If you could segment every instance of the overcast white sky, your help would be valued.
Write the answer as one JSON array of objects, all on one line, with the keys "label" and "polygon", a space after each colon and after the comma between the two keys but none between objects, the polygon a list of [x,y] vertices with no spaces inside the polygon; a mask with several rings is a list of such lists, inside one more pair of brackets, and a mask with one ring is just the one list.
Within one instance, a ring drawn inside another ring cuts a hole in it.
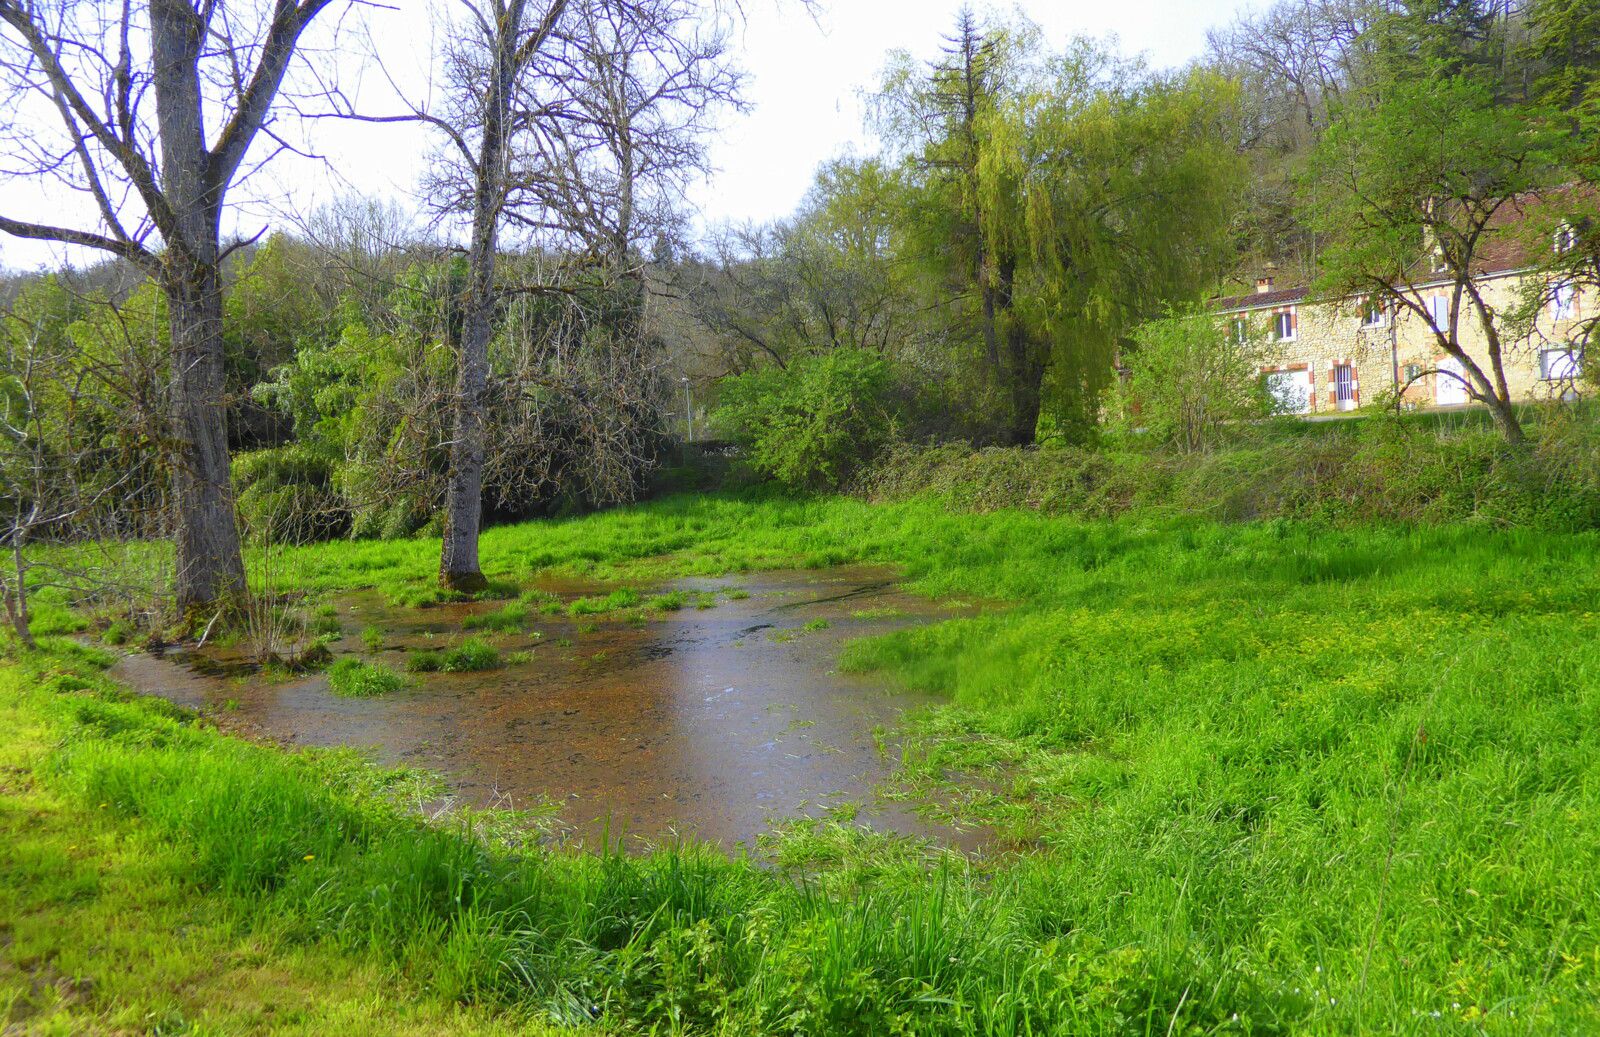
[{"label": "overcast white sky", "polygon": [[[808,188],[817,164],[848,149],[865,150],[872,146],[863,129],[860,91],[875,84],[888,52],[900,48],[932,58],[952,24],[962,0],[826,0],[815,19],[793,1],[744,0],[749,20],[734,38],[736,58],[749,75],[746,94],[754,108],[748,115],[728,115],[710,153],[717,172],[691,196],[706,223],[770,219],[790,213]],[[1054,45],[1076,35],[1117,38],[1124,54],[1144,54],[1154,66],[1179,66],[1201,53],[1207,28],[1230,20],[1241,9],[1263,6],[1260,0],[1025,0],[1016,6],[1041,25]],[[413,188],[426,142],[415,128],[323,123],[317,128],[313,143],[340,176],[314,163],[280,162],[271,173],[272,181],[236,195],[241,202],[252,193],[289,201],[291,208],[305,210],[353,187],[364,194],[405,198]],[[393,68],[422,63],[429,43],[428,17],[422,0],[403,0],[399,11],[373,13],[378,45]],[[54,265],[64,254],[56,247],[0,236],[0,269]],[[3,187],[6,211],[24,216],[50,203],[13,184]],[[259,205],[239,219],[238,227],[250,233],[275,219]],[[369,80],[367,98],[381,94]]]}]

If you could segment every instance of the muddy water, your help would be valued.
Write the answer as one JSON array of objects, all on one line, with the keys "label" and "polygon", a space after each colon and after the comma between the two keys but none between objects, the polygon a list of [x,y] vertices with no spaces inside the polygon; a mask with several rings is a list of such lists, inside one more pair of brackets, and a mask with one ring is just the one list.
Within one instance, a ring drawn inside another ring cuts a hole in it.
[{"label": "muddy water", "polygon": [[[687,836],[747,847],[774,822],[819,814],[844,802],[858,805],[860,824],[974,849],[980,833],[930,826],[907,804],[887,802],[874,791],[892,772],[893,745],[880,746],[881,730],[924,699],[886,693],[880,681],[838,674],[833,669],[842,641],[948,616],[951,612],[897,590],[883,570],[852,568],[815,572],[779,572],[715,581],[680,581],[675,589],[716,592],[716,607],[654,615],[644,625],[609,616],[584,620],[538,616],[516,633],[488,636],[505,654],[530,651],[532,660],[485,673],[427,675],[399,694],[355,701],[334,696],[322,675],[280,684],[202,675],[174,660],[135,655],[119,664],[118,675],[142,690],[200,709],[249,734],[295,745],[368,747],[385,760],[444,773],[458,796],[478,805],[523,807],[555,801],[568,839],[591,843],[607,828],[642,843]],[[361,651],[357,632],[371,624],[387,633],[376,659],[403,670],[406,650],[447,646],[460,636],[463,620],[494,605],[462,605],[420,610],[391,609],[371,594],[341,600],[342,651]],[[569,583],[544,585],[567,599],[599,589]]]}]

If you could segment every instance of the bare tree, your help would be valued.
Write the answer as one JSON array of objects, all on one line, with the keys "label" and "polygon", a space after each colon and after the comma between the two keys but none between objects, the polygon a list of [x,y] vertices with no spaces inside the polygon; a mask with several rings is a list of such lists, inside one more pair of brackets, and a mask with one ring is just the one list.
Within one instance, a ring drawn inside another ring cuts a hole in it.
[{"label": "bare tree", "polygon": [[[10,558],[0,570],[0,600],[19,643],[36,648],[31,622],[30,593],[42,586],[61,587],[80,599],[117,593],[148,602],[153,587],[133,587],[114,558],[136,503],[149,495],[151,466],[107,463],[104,429],[95,415],[117,414],[118,420],[138,420],[142,383],[138,366],[120,355],[110,358],[87,355],[71,335],[54,332],[10,306],[0,313],[0,533]],[[40,541],[75,541],[75,550],[42,554],[36,550]]]},{"label": "bare tree", "polygon": [[[340,115],[372,121],[419,121],[432,127],[445,141],[425,188],[441,215],[465,216],[470,222],[467,281],[461,299],[445,528],[440,561],[440,584],[467,593],[485,586],[478,555],[486,457],[485,414],[491,398],[489,348],[497,306],[508,294],[565,292],[560,280],[575,270],[590,278],[597,264],[643,288],[642,265],[634,261],[633,245],[669,221],[674,193],[704,164],[701,136],[710,110],[734,97],[738,79],[722,64],[726,40],[717,29],[702,27],[700,5],[683,0],[461,0],[463,15],[453,24],[443,57],[445,105],[433,109],[416,102],[401,116],[365,116],[346,106]],[[540,250],[559,275],[536,285],[504,286],[496,284],[502,233],[509,226]],[[637,333],[636,318],[632,329],[614,328],[623,339]]]},{"label": "bare tree", "polygon": [[[271,126],[274,108],[304,31],[333,0],[270,0],[254,7],[225,0],[151,0],[110,5],[82,0],[0,0],[0,137],[12,159],[5,176],[52,182],[89,200],[96,217],[79,226],[30,221],[0,212],[0,229],[17,236],[103,250],[134,264],[162,288],[167,300],[171,348],[171,438],[173,442],[177,602],[183,611],[245,592],[245,578],[230,481],[225,419],[222,323],[221,226],[227,194],[253,153],[261,164],[288,146]],[[252,151],[262,135],[273,145],[265,156]]]}]

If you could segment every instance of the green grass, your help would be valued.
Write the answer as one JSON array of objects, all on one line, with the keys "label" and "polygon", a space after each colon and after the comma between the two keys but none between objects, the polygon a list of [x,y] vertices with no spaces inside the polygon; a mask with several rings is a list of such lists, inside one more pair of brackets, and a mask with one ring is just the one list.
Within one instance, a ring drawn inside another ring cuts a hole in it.
[{"label": "green grass", "polygon": [[403,689],[406,683],[404,677],[383,665],[368,663],[358,658],[346,656],[335,661],[327,671],[331,690],[340,697],[355,698],[379,697]]},{"label": "green grass", "polygon": [[[40,1035],[152,1033],[324,1035],[502,1035],[556,1032],[535,1014],[464,1006],[405,965],[299,936],[265,907],[195,880],[195,845],[84,797],[72,774],[54,768],[64,759],[63,734],[83,745],[114,737],[107,728],[89,729],[72,709],[118,698],[80,659],[52,653],[0,665],[0,863],[0,1031]],[[349,796],[386,797],[414,791],[344,754],[300,758],[306,778],[341,785]],[[187,730],[169,709],[147,703],[120,707],[136,722],[120,731],[125,743],[142,732]],[[85,676],[62,680],[73,669],[83,669]]]},{"label": "green grass", "polygon": [[519,630],[528,618],[527,606],[519,602],[512,602],[493,612],[467,617],[463,622],[463,628],[467,630],[481,630],[501,632],[509,632]]},{"label": "green grass", "polygon": [[413,673],[434,673],[443,671],[445,663],[445,652],[436,650],[421,650],[409,653],[406,662],[407,671]]},{"label": "green grass", "polygon": [[491,644],[479,637],[470,637],[459,645],[443,652],[441,669],[448,673],[474,672],[494,669],[501,664],[499,651]]},{"label": "green grass", "polygon": [[638,607],[643,601],[642,595],[636,590],[629,588],[620,588],[606,595],[583,597],[572,602],[567,608],[568,615],[575,617],[598,615]]},{"label": "green grass", "polygon": [[[863,836],[839,822],[798,827],[776,858],[810,876],[805,883],[691,847],[638,858],[502,854],[448,830],[421,835],[282,757],[104,699],[95,687],[48,690],[61,744],[49,781],[84,810],[104,801],[115,816],[192,855],[194,882],[296,923],[306,939],[438,971],[440,988],[476,1004],[532,1005],[560,1020],[596,1013],[613,1027],[722,1033],[1571,1034],[1600,1030],[1600,535],[1508,530],[1485,524],[1347,529],[1284,521],[1226,526],[1181,519],[1083,522],[1012,511],[963,515],[927,499],[873,506],[849,499],[679,498],[587,518],[489,531],[482,555],[502,579],[525,582],[546,571],[634,585],[780,566],[894,564],[915,592],[992,604],[965,617],[848,645],[840,665],[942,697],[911,720],[906,780],[945,793],[957,814],[993,825],[1023,852],[978,866]],[[310,547],[303,570],[316,582],[420,587],[432,578],[437,542]]]}]

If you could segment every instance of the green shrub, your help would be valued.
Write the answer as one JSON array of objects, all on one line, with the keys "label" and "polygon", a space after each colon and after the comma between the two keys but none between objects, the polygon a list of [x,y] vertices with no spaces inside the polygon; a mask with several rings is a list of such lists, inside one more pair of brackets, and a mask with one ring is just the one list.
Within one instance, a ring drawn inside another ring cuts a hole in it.
[{"label": "green shrub", "polygon": [[449,673],[473,672],[493,669],[500,665],[500,656],[497,648],[480,638],[475,637],[464,640],[460,645],[445,652],[442,661],[442,671]]},{"label": "green shrub", "polygon": [[334,693],[343,697],[356,698],[379,697],[399,690],[405,686],[405,678],[384,666],[371,664],[353,657],[345,657],[335,662],[328,670],[329,684]]},{"label": "green shrub", "polygon": [[442,671],[445,666],[445,657],[443,652],[433,650],[411,652],[407,657],[406,666],[407,672],[418,673],[433,673]]},{"label": "green shrub", "polygon": [[975,449],[959,444],[892,448],[856,478],[853,493],[881,503],[932,494],[963,510],[985,512],[1011,507],[1096,520],[1128,514],[1181,514],[1228,522],[1291,517],[1351,526],[1375,521],[1436,524],[1467,520],[1556,531],[1600,528],[1600,427],[1580,413],[1557,408],[1530,423],[1530,444],[1513,447],[1482,421],[1443,423],[1434,415],[1376,415],[1335,424],[1267,423],[1234,431],[1232,445],[1200,454],[1150,449]]},{"label": "green shrub", "polygon": [[362,630],[360,636],[364,647],[370,652],[376,652],[382,647],[384,640],[383,630],[375,626],[369,625]]},{"label": "green shrub", "polygon": [[1199,308],[1173,311],[1134,330],[1132,346],[1124,352],[1128,376],[1121,390],[1119,405],[1113,408],[1124,431],[1135,427],[1151,440],[1189,453],[1210,447],[1241,423],[1271,415],[1275,402],[1265,389],[1260,372],[1271,356],[1261,336],[1248,328],[1235,333],[1223,319]]},{"label": "green shrub", "polygon": [[870,458],[892,439],[897,425],[896,376],[888,361],[870,350],[846,348],[794,358],[786,368],[765,368],[726,378],[719,383],[721,404],[713,415],[713,423],[726,435],[746,448],[749,463],[758,471],[794,488],[829,488],[841,485],[862,461]]},{"label": "green shrub", "polygon": [[301,443],[235,455],[232,465],[234,484],[238,488],[237,507],[240,518],[250,532],[275,543],[306,543],[344,536],[350,530],[351,516],[348,504],[336,487],[335,472],[340,459],[321,443]]}]

